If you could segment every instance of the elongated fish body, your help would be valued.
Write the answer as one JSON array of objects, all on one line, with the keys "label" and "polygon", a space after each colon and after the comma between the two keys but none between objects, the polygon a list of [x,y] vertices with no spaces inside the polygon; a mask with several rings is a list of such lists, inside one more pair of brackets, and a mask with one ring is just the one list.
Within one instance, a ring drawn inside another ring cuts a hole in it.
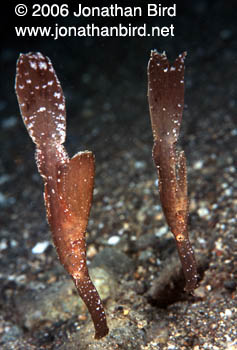
[{"label": "elongated fish body", "polygon": [[189,239],[187,223],[188,219],[188,204],[187,183],[186,160],[185,155],[183,151],[177,151],[175,146],[178,140],[182,118],[184,101],[184,61],[186,52],[179,55],[172,66],[170,64],[165,53],[160,54],[156,51],[152,51],[148,66],[148,97],[152,129],[154,142],[152,155],[157,170],[159,181],[159,191],[162,208],[168,224],[175,238],[186,281],[186,290],[191,291],[197,286],[197,270],[195,258]]},{"label": "elongated fish body", "polygon": [[66,115],[65,100],[61,86],[51,63],[49,59],[40,53],[20,54],[17,64],[16,85],[16,92],[24,124],[29,134],[36,146],[36,161],[38,170],[44,181],[44,195],[47,217],[52,233],[53,239],[60,261],[72,278],[81,297],[87,306],[95,326],[95,338],[101,338],[108,333],[105,312],[100,297],[89,276],[86,261],[86,247],[85,234],[92,202],[95,168],[94,155],[88,151],[78,153],[70,160],[63,145],[66,135]]}]

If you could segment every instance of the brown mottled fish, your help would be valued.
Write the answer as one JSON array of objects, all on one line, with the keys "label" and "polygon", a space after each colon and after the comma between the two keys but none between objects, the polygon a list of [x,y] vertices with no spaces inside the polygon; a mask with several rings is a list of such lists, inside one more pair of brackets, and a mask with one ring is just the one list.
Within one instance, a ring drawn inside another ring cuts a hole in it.
[{"label": "brown mottled fish", "polygon": [[186,281],[186,291],[192,291],[197,285],[197,270],[195,258],[189,239],[187,223],[188,219],[188,201],[187,186],[186,159],[183,151],[178,151],[175,146],[178,139],[182,119],[184,100],[184,61],[186,52],[179,55],[172,66],[170,64],[165,53],[160,54],[156,51],[152,51],[148,66],[148,98],[154,143],[153,150],[153,159],[158,173],[160,198],[164,214],[168,224],[175,238]]},{"label": "brown mottled fish", "polygon": [[85,303],[91,315],[95,329],[95,338],[99,339],[105,336],[108,332],[105,313],[100,297],[89,275],[86,262],[86,247],[85,234],[92,201],[95,169],[94,168],[94,155],[88,151],[78,153],[70,160],[63,145],[66,135],[66,117],[65,100],[60,83],[49,59],[40,53],[20,54],[17,64],[16,85],[16,92],[23,120],[29,134],[36,146],[36,159],[38,170],[44,181],[44,196],[48,219],[54,242],[60,261],[66,270],[71,276],[81,297]]}]

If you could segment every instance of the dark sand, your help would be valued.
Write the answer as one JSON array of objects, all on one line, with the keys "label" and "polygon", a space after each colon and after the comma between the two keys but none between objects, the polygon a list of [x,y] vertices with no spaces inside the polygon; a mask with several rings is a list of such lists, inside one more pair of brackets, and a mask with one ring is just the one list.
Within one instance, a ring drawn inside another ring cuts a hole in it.
[{"label": "dark sand", "polygon": [[[7,35],[2,37],[1,50],[0,146],[0,347],[5,350],[88,349],[105,350],[126,349],[146,350],[157,349],[237,349],[236,313],[237,309],[236,279],[237,275],[237,228],[236,144],[237,128],[237,50],[236,1],[218,1],[179,2],[177,17],[171,20],[150,18],[149,23],[155,25],[175,24],[175,38],[66,38],[58,40],[48,39],[16,39],[6,14],[2,13],[2,27]],[[66,147],[70,155],[86,149],[92,150],[96,157],[96,176],[93,206],[88,227],[88,256],[91,271],[105,305],[110,331],[109,335],[100,341],[95,341],[92,321],[66,273],[59,264],[46,220],[42,193],[43,185],[34,161],[34,147],[23,125],[14,91],[15,65],[19,52],[39,51],[50,57],[64,90],[67,108],[67,136]],[[146,69],[150,50],[155,48],[161,52],[165,50],[171,62],[182,51],[187,50],[185,78],[185,107],[179,145],[185,151],[187,159],[190,207],[189,230],[199,267],[200,283],[193,296],[183,293],[183,277],[173,238],[167,227],[160,205],[156,180],[156,172],[151,158],[152,138],[146,93],[147,87]],[[75,25],[75,18],[60,19],[62,25]],[[41,254],[35,254],[38,242],[46,242]],[[148,22],[146,17],[136,23]],[[109,20],[111,25],[120,22]],[[27,23],[18,19],[18,23]]]}]

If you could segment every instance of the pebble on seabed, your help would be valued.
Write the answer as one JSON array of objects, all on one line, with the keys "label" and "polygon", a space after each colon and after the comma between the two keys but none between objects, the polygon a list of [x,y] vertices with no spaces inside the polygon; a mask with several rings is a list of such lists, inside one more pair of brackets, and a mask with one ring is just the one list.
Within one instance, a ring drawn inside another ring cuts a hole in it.
[{"label": "pebble on seabed", "polygon": [[44,241],[42,242],[38,242],[32,249],[32,253],[35,254],[39,254],[44,253],[46,249],[47,249],[50,244],[50,242],[48,241]]}]

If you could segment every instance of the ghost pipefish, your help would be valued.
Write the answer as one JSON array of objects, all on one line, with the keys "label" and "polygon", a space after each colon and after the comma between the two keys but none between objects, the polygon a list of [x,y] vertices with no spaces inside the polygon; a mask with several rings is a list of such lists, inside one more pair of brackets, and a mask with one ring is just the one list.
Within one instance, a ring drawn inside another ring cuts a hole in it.
[{"label": "ghost pipefish", "polygon": [[36,147],[35,156],[38,170],[44,181],[44,197],[48,221],[52,234],[54,244],[61,263],[72,278],[80,296],[85,303],[91,315],[95,329],[95,338],[99,339],[108,334],[105,312],[99,295],[89,275],[86,262],[86,247],[85,234],[92,201],[95,169],[94,168],[94,154],[88,151],[80,152],[70,159],[63,145],[66,135],[66,119],[65,100],[61,86],[50,60],[40,53],[20,54],[17,64],[16,82],[15,87],[22,118],[28,132]]},{"label": "ghost pipefish", "polygon": [[197,268],[194,253],[189,240],[187,223],[188,219],[188,203],[187,184],[186,161],[185,155],[183,151],[178,151],[175,146],[177,142],[179,134],[183,111],[184,97],[184,61],[186,52],[179,55],[172,66],[170,64],[165,53],[161,54],[154,50],[151,55],[148,65],[148,98],[152,130],[154,143],[152,153],[154,163],[157,169],[159,182],[159,191],[161,203],[166,220],[175,238],[176,244],[181,262],[186,282],[185,290],[191,292],[197,285]]}]

